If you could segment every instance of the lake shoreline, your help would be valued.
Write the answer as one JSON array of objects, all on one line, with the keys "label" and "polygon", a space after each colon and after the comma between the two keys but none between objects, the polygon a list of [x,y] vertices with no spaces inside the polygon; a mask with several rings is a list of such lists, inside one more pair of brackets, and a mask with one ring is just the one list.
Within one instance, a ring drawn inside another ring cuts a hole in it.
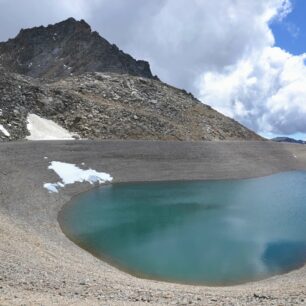
[{"label": "lake shoreline", "polygon": [[202,287],[167,283],[136,278],[118,270],[94,257],[78,247],[63,234],[57,221],[57,216],[62,206],[75,196],[92,188],[90,184],[77,184],[65,187],[57,194],[50,194],[41,186],[46,182],[55,182],[59,179],[56,174],[47,169],[50,161],[60,161],[79,165],[84,162],[86,167],[109,173],[113,176],[115,182],[218,179],[249,178],[293,170],[306,170],[306,146],[265,142],[194,142],[114,141],[65,141],[63,142],[24,142],[0,144],[0,172],[1,177],[0,192],[0,235],[1,277],[0,302],[5,305],[42,303],[47,304],[98,304],[105,303],[117,305],[147,302],[157,305],[176,303],[211,304],[231,303],[236,304],[288,304],[292,303],[303,304],[306,299],[306,267],[262,281],[229,287]]}]

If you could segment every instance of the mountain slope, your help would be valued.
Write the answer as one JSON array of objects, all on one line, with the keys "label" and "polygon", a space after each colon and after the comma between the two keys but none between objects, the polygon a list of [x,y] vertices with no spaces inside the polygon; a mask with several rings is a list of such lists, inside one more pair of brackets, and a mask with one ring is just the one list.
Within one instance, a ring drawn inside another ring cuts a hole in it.
[{"label": "mountain slope", "polygon": [[0,130],[0,140],[15,140],[25,138],[28,134],[26,126],[28,113],[33,113],[42,117],[52,120],[73,133],[77,133],[81,138],[98,139],[137,139],[182,140],[206,140],[243,139],[258,140],[262,138],[235,121],[222,115],[195,99],[192,95],[155,80],[125,75],[96,73],[87,74],[67,78],[57,81],[43,84],[32,78],[6,72],[2,70],[0,74],[0,122],[11,136],[7,137]]},{"label": "mountain slope", "polygon": [[219,113],[196,99],[192,95],[161,82],[152,76],[148,62],[137,61],[110,44],[96,33],[83,21],[68,20],[51,26],[22,30],[16,38],[0,44],[0,141],[24,139],[28,135],[27,120],[30,113],[52,121],[80,138],[95,139],[137,139],[160,140],[262,140],[262,138],[235,121]]}]

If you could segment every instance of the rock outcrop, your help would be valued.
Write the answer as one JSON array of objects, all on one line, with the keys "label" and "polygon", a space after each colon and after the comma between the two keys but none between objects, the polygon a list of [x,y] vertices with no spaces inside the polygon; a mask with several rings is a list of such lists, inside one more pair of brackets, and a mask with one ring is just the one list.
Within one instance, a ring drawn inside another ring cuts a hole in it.
[{"label": "rock outcrop", "polygon": [[22,30],[16,38],[0,44],[0,141],[24,139],[29,133],[27,129],[27,118],[30,113],[53,121],[80,138],[93,139],[132,139],[167,140],[261,140],[261,137],[235,121],[217,112],[210,107],[202,103],[186,92],[163,83],[152,76],[148,63],[135,60],[102,38],[83,21],[67,20],[52,26]]}]

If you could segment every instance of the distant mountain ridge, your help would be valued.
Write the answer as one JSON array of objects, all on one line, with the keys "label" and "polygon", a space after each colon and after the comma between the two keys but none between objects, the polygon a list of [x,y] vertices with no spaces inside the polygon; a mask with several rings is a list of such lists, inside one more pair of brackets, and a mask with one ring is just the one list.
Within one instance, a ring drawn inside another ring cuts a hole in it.
[{"label": "distant mountain ridge", "polygon": [[0,44],[0,64],[9,71],[37,78],[57,78],[89,72],[110,72],[114,73],[127,74],[149,78],[153,78],[148,62],[134,59],[129,55],[120,50],[116,45],[111,44],[97,33],[92,31],[90,26],[83,20],[77,22],[73,17],[54,25],[50,25],[46,27],[41,26],[29,29],[22,29],[16,37]]},{"label": "distant mountain ridge", "polygon": [[62,22],[46,27],[38,27],[20,31],[17,37],[0,44],[0,141],[9,141],[23,139],[30,135],[28,124],[32,116],[41,122],[46,119],[71,133],[83,139],[129,139],[199,141],[206,140],[263,140],[260,136],[235,121],[221,114],[199,101],[191,94],[163,83],[152,75],[149,64],[144,61],[138,61],[109,43],[96,32],[92,32],[90,27],[84,20],[78,21],[70,18]]},{"label": "distant mountain ridge", "polygon": [[284,137],[274,137],[276,138],[272,138],[271,140],[277,142],[284,142],[291,143],[302,144],[306,144],[306,141],[293,139],[294,138]]}]

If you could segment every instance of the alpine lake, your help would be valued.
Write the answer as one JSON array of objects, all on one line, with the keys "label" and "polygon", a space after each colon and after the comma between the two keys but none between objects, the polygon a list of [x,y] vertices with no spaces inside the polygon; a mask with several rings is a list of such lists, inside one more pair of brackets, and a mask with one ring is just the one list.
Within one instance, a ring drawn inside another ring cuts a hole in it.
[{"label": "alpine lake", "polygon": [[258,178],[237,180],[187,181],[136,183],[123,183],[101,186],[79,196],[63,207],[59,215],[59,222],[64,233],[74,242],[97,257],[122,270],[138,277],[172,282],[213,286],[226,286],[264,279],[279,274],[285,273],[303,266],[306,261],[306,172],[294,171]]}]

